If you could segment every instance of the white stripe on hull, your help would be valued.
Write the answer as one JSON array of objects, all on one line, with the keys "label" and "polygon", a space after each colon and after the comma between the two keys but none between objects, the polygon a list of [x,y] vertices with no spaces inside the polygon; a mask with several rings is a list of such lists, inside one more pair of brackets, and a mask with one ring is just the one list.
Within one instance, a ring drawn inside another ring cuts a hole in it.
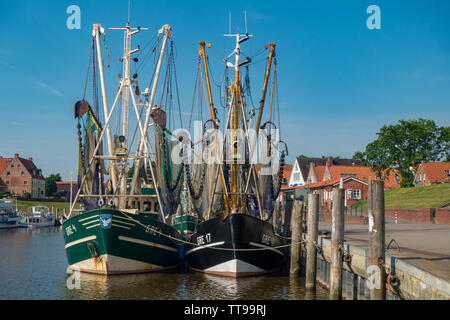
[{"label": "white stripe on hull", "polygon": [[257,243],[251,242],[249,242],[250,245],[255,246],[261,248],[267,248],[265,249],[273,251],[283,256],[284,254],[280,251],[272,247],[265,245]]},{"label": "white stripe on hull", "polygon": [[78,220],[78,222],[80,222],[90,219],[97,218],[100,216],[98,215],[93,215],[93,216]]},{"label": "white stripe on hull", "polygon": [[192,249],[186,252],[186,256],[187,255],[195,251],[206,248],[210,247],[219,246],[217,245],[222,245],[226,242],[222,241],[220,242],[211,243],[209,244],[200,246]]},{"label": "white stripe on hull", "polygon": [[152,242],[142,240],[134,238],[131,238],[123,236],[119,236],[118,239],[124,241],[140,244],[150,246],[159,248],[175,252],[179,251],[178,250],[174,248],[159,244]]},{"label": "white stripe on hull", "polygon": [[93,273],[100,274],[115,274],[138,273],[152,272],[159,271],[176,267],[176,265],[164,268],[160,266],[139,261],[111,255],[109,254],[105,254],[100,256],[82,261],[74,264],[70,266],[71,269],[83,272]]},{"label": "white stripe on hull", "polygon": [[95,235],[93,236],[86,237],[78,240],[76,240],[65,245],[65,249],[66,249],[74,245],[80,244],[81,243],[86,242],[90,240],[95,240],[97,238]]}]

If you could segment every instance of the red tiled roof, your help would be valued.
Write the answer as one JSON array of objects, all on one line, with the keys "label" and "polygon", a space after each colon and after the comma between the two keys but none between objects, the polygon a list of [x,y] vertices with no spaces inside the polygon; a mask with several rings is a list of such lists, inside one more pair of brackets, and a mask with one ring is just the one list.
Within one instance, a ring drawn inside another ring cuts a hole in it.
[{"label": "red tiled roof", "polygon": [[367,180],[374,179],[375,179],[376,172],[371,170],[373,169],[372,168],[368,166],[330,166],[329,169],[331,174],[331,178],[334,179],[340,178],[342,174],[356,174],[356,178],[363,180],[365,177]]},{"label": "red tiled roof", "polygon": [[421,164],[421,165],[427,178],[430,183],[437,183],[450,182],[450,178],[447,173],[447,171],[450,171],[450,162],[425,162]]},{"label": "red tiled roof", "polygon": [[44,177],[38,174],[34,174],[33,171],[34,170],[39,170],[35,165],[32,160],[25,159],[18,157],[19,161],[24,165],[34,179],[38,179],[42,180],[46,179]]},{"label": "red tiled roof", "polygon": [[0,158],[0,175],[3,171],[8,165],[8,158]]},{"label": "red tiled roof", "polygon": [[314,168],[315,170],[316,176],[318,181],[322,181],[323,179],[324,174],[326,166],[318,166]]},{"label": "red tiled roof", "polygon": [[[333,186],[339,184],[341,179],[342,178],[332,179],[334,180],[321,181],[316,183],[308,184],[301,186],[297,186],[285,187],[281,189],[283,190],[304,189],[308,188],[313,189],[321,188],[329,186]],[[342,179],[345,182],[351,179],[358,181],[362,183],[367,184],[367,183],[356,178],[352,177],[346,177]]]},{"label": "red tiled roof", "polygon": [[288,184],[289,182],[290,176],[293,169],[293,165],[289,164],[285,164],[283,174],[283,182],[285,178],[286,179],[286,183],[284,184]]}]

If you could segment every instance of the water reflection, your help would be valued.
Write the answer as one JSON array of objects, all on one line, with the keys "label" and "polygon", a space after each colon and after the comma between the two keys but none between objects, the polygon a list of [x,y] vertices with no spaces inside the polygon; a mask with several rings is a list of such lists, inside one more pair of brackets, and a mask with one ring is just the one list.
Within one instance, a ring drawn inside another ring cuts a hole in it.
[{"label": "water reflection", "polygon": [[309,293],[304,290],[304,278],[292,278],[285,276],[273,275],[235,279],[192,272],[180,273],[176,271],[129,275],[120,275],[108,276],[80,273],[80,289],[68,289],[67,284],[70,274],[66,274],[67,264],[61,227],[50,228],[1,230],[0,235],[0,299],[79,299],[83,300],[98,299],[145,299],[160,300],[235,299],[268,300],[291,299],[297,300],[308,299],[327,299],[328,295],[325,289],[318,287],[316,293]]},{"label": "water reflection", "polygon": [[327,299],[327,291],[318,287],[317,293],[307,293],[304,289],[304,280],[300,278],[293,278],[277,276],[266,276],[235,279],[196,273],[181,273],[167,272],[165,273],[154,273],[134,275],[122,275],[106,276],[84,273],[80,274],[80,289],[69,290],[63,285],[64,299],[141,299],[164,300],[205,300],[226,299],[233,300],[237,299],[268,300],[291,299],[295,300],[312,299]]}]

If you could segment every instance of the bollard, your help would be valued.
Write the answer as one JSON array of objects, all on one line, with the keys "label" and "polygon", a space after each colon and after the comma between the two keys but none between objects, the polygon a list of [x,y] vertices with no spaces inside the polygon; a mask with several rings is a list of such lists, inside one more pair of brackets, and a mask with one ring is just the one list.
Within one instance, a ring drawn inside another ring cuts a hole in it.
[{"label": "bollard", "polygon": [[298,277],[300,270],[300,256],[301,252],[302,228],[302,211],[303,203],[301,200],[295,199],[294,202],[291,221],[292,232],[291,241],[291,251],[290,272],[290,276]]},{"label": "bollard", "polygon": [[315,289],[316,285],[316,272],[317,250],[316,246],[318,239],[319,210],[319,194],[308,194],[308,201],[307,224],[307,234],[306,241],[307,239],[306,258],[306,274],[305,285],[307,290],[311,290]]},{"label": "bollard", "polygon": [[344,229],[344,217],[345,189],[341,188],[336,188],[333,192],[332,217],[331,244],[331,254],[330,277],[330,292],[329,294],[330,300],[338,300],[342,299],[342,288],[343,266],[343,251]]},{"label": "bollard", "polygon": [[370,272],[368,285],[369,287],[371,300],[385,300],[386,296],[386,282],[385,284],[386,271],[384,267],[385,261],[385,217],[384,194],[384,181],[380,180],[374,180],[369,182],[369,197],[368,201],[369,217],[369,264]]}]

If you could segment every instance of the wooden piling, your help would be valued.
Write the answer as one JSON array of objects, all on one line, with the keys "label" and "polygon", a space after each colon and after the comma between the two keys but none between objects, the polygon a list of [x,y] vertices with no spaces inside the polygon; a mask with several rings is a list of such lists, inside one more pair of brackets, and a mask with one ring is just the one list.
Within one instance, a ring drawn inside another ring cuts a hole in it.
[{"label": "wooden piling", "polygon": [[291,228],[290,224],[291,220],[291,216],[293,208],[293,198],[286,198],[284,214],[283,225],[283,235],[287,237],[289,237],[291,232]]},{"label": "wooden piling", "polygon": [[274,215],[274,225],[276,230],[279,231],[282,229],[281,226],[281,203],[278,201],[275,202]]},{"label": "wooden piling", "polygon": [[370,300],[386,300],[386,282],[385,284],[386,271],[384,267],[385,263],[385,214],[384,191],[384,181],[380,180],[374,180],[369,182],[368,214],[369,222],[369,274],[369,280]]},{"label": "wooden piling", "polygon": [[342,299],[343,257],[344,224],[344,217],[345,189],[341,188],[336,188],[333,192],[332,215],[331,245],[331,254],[330,277],[330,289],[329,296],[330,300],[338,300]]},{"label": "wooden piling", "polygon": [[291,222],[292,231],[291,242],[291,248],[290,271],[290,276],[298,277],[300,272],[300,258],[301,250],[302,230],[302,213],[303,203],[301,200],[295,199],[294,202],[292,215]]},{"label": "wooden piling", "polygon": [[307,218],[306,257],[306,278],[305,285],[307,290],[315,289],[316,285],[316,271],[317,249],[316,245],[318,240],[319,209],[319,194],[308,194],[308,207]]}]

